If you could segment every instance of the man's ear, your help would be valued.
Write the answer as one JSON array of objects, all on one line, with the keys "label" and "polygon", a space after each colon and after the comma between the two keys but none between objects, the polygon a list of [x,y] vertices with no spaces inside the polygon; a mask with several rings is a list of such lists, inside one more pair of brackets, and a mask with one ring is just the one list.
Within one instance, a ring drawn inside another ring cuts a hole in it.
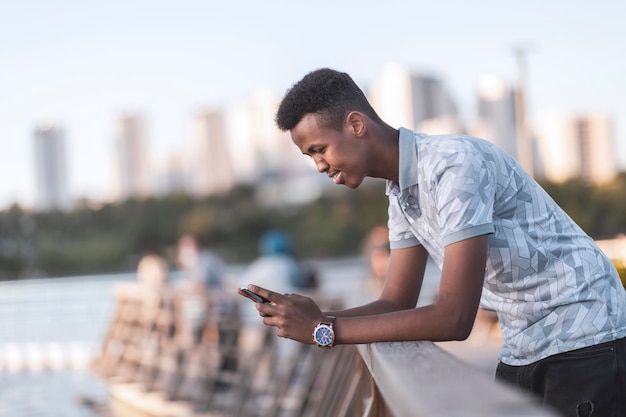
[{"label": "man's ear", "polygon": [[346,118],[347,125],[351,134],[357,137],[360,137],[364,135],[366,131],[366,122],[365,118],[363,114],[357,111],[351,111]]}]

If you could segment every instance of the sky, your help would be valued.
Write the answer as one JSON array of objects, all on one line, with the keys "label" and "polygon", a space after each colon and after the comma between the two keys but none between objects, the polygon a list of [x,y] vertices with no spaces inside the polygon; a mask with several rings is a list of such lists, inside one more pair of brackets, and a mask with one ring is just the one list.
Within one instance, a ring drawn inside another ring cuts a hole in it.
[{"label": "sky", "polygon": [[505,1],[501,0],[443,1],[360,0],[301,2],[281,0],[274,1],[142,0],[91,2],[73,0],[0,0],[0,209],[16,202],[27,206],[34,202],[35,186],[33,131],[37,126],[60,125],[65,129],[70,193],[74,197],[101,199],[110,189],[114,148],[114,120],[120,113],[136,111],[146,116],[149,146],[156,155],[182,150],[189,141],[190,121],[197,110],[206,107],[225,107],[260,89],[272,89],[279,95],[309,71],[324,66],[348,72],[364,90],[372,82],[390,62],[442,78],[460,107],[462,120],[469,123],[475,119],[477,85],[482,74],[496,74],[512,84],[517,79],[513,48],[521,46],[527,50],[527,77],[529,121],[532,127],[557,114],[602,113],[613,117],[618,168],[626,170],[626,24],[626,3],[622,0],[549,0]]}]

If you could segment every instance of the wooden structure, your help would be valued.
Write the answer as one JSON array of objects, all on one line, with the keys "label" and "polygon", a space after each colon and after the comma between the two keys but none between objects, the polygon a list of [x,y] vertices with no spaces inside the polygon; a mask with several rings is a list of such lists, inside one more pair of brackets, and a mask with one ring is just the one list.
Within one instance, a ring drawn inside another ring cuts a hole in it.
[{"label": "wooden structure", "polygon": [[[276,347],[277,338],[271,327],[243,328],[238,313],[239,303],[249,303],[242,297],[179,292],[166,288],[147,287],[138,283],[116,287],[118,307],[102,346],[102,352],[93,365],[93,371],[109,381],[112,416],[191,417],[236,416],[240,417],[345,416],[363,415],[366,397],[370,395],[370,377],[355,347],[343,346],[328,350],[293,342],[292,354],[285,358]],[[317,300],[329,308],[337,308],[336,300]]]},{"label": "wooden structure", "polygon": [[[290,356],[281,355],[276,342],[285,340],[276,337],[273,328],[262,326],[251,328],[242,327],[238,312],[239,303],[250,302],[242,298],[183,293],[164,288],[147,289],[139,284],[119,287],[116,292],[118,308],[102,347],[102,353],[92,368],[109,381],[112,417],[294,417],[298,416],[377,417],[494,417],[499,416],[548,417],[553,415],[516,390],[497,383],[494,378],[467,365],[431,342],[402,342],[336,347],[329,350],[293,342]],[[317,300],[323,308],[339,308],[338,301]]]}]

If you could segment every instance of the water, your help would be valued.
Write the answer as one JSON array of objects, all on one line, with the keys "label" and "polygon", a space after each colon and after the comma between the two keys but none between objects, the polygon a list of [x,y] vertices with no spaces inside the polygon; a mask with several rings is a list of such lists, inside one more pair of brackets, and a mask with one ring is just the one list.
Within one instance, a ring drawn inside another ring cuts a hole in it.
[{"label": "water", "polygon": [[0,282],[0,368],[18,368],[22,366],[21,362],[27,362],[31,368],[37,368],[37,361],[52,361],[62,367],[69,365],[77,365],[91,354],[102,337],[115,306],[112,294],[114,282],[135,280],[134,274],[31,280],[15,282]]},{"label": "water", "polygon": [[[116,308],[113,290],[116,282],[132,282],[137,279],[134,273],[123,274],[68,278],[42,279],[13,282],[0,282],[0,417],[100,417],[107,415],[102,406],[106,404],[108,398],[107,385],[88,371],[88,363],[99,353],[100,345]],[[326,294],[335,295],[358,294],[364,287],[365,266],[359,258],[325,261],[312,261],[312,266],[318,271],[321,291]],[[438,280],[438,270],[429,264],[423,290],[422,303],[433,297]],[[232,288],[244,284],[238,281],[242,267],[231,267]]]},{"label": "water", "polygon": [[100,343],[111,319],[115,306],[113,287],[115,282],[135,280],[134,274],[32,280],[0,283],[0,417],[92,417],[98,415],[93,409],[81,403],[80,398],[88,398],[99,403],[105,403],[107,399],[106,385],[88,372],[87,367],[90,361],[99,351]]},{"label": "water", "polygon": [[96,409],[80,402],[82,398],[88,399],[97,404],[106,404],[108,398],[107,389],[105,383],[95,378],[84,369],[64,369],[62,370],[34,372],[30,371],[24,371],[16,373],[0,372],[0,416],[7,417],[90,417],[101,416]]}]

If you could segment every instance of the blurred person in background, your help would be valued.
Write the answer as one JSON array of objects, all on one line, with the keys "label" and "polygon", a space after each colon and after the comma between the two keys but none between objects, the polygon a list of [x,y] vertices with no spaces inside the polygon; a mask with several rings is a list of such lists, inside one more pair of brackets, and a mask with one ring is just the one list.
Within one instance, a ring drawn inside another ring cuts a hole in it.
[{"label": "blurred person in background", "polygon": [[192,234],[184,234],[179,238],[178,247],[177,263],[183,275],[179,288],[185,293],[181,303],[182,313],[185,318],[181,326],[181,334],[185,334],[189,344],[197,344],[204,338],[203,330],[209,319],[232,317],[238,316],[239,312],[237,304],[229,294],[225,292],[227,279],[225,263],[217,254],[202,245],[198,237]]},{"label": "blurred person in background", "polygon": [[214,252],[202,246],[198,238],[192,234],[184,234],[179,238],[178,247],[177,264],[183,273],[183,286],[187,289],[200,291],[204,290],[221,291],[225,290],[225,265],[222,259]]},{"label": "blurred person in background", "polygon": [[137,275],[139,282],[151,288],[159,288],[166,284],[169,273],[169,267],[167,263],[157,250],[149,249],[144,254],[140,260],[137,267]]},{"label": "blurred person in background", "polygon": [[[306,292],[314,290],[317,286],[316,278],[314,271],[295,256],[294,244],[291,235],[281,230],[269,230],[262,235],[259,242],[259,257],[250,264],[241,278],[241,282],[270,287],[281,293]],[[246,302],[254,319],[259,317],[253,304]],[[258,325],[258,319],[252,322]]]},{"label": "blurred person in background", "polygon": [[[264,233],[259,242],[259,257],[250,264],[240,279],[242,283],[251,283],[262,286],[270,287],[281,293],[309,293],[317,288],[317,282],[314,271],[307,265],[298,259],[295,254],[294,244],[291,235],[284,231],[272,229]],[[261,333],[264,329],[262,324],[258,319],[258,313],[255,307],[254,303],[244,300],[242,313],[244,322],[248,328],[247,337],[251,338],[250,344],[261,343]],[[286,365],[294,358],[299,348],[299,344],[291,340],[276,338],[274,341],[277,354]],[[254,329],[258,331],[256,335]]]},{"label": "blurred person in background", "polygon": [[367,289],[372,295],[379,296],[382,291],[387,270],[390,258],[390,253],[388,233],[388,228],[383,225],[379,225],[372,228],[365,237],[362,250],[362,254],[367,264],[368,275],[366,281]]}]

